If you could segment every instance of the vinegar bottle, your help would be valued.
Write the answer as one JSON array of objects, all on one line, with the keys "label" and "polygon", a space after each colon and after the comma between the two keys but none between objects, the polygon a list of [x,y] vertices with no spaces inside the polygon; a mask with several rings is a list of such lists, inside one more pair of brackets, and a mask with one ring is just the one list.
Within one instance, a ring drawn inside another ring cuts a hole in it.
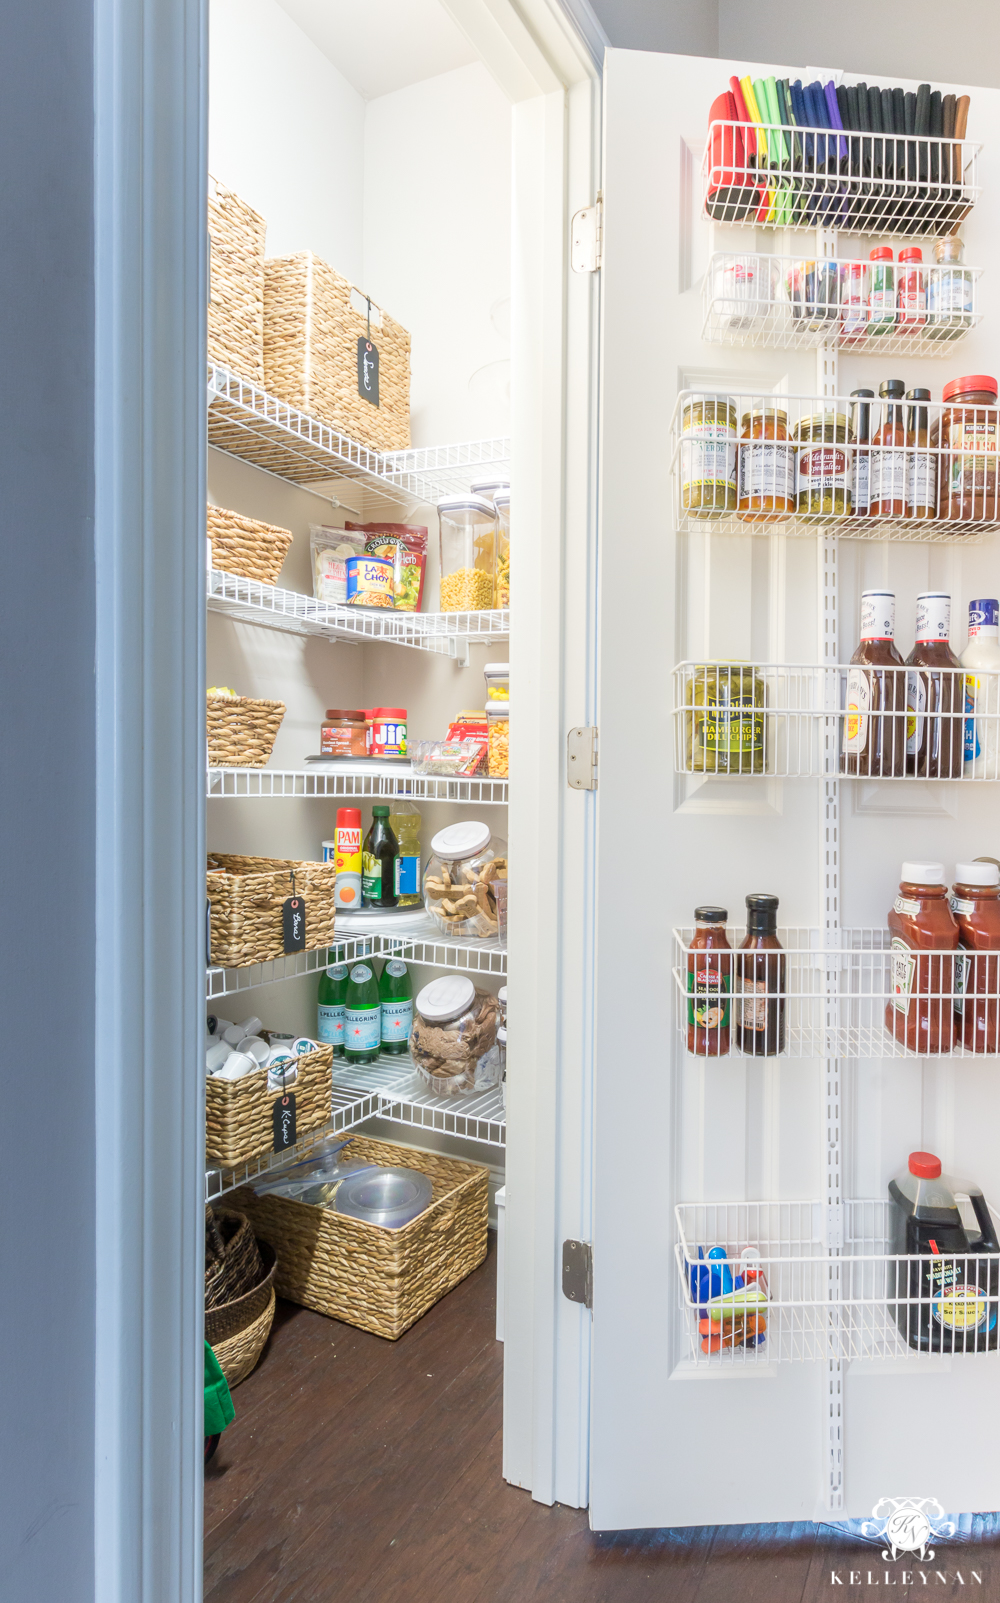
[{"label": "vinegar bottle", "polygon": [[915,644],[907,660],[908,671],[906,676],[907,732],[906,763],[907,773],[930,779],[962,777],[963,764],[963,729],[964,687],[960,664],[950,648],[950,596],[935,591],[918,594]]},{"label": "vinegar bottle", "polygon": [[372,823],[365,839],[362,857],[362,888],[364,907],[389,909],[398,905],[399,880],[399,856],[397,840],[388,822],[390,809],[385,805],[375,805],[372,809]]},{"label": "vinegar bottle", "polygon": [[746,896],[748,928],[736,955],[736,1037],[738,1050],[749,1056],[773,1056],[781,1053],[785,1046],[786,959],[776,932],[778,898],[772,894],[757,893]]},{"label": "vinegar bottle", "polygon": [[850,776],[897,777],[906,773],[906,668],[894,642],[895,597],[890,591],[863,591],[861,613],[861,641],[851,660],[852,665],[848,673],[840,771]]},{"label": "vinegar bottle", "polygon": [[906,435],[903,406],[892,403],[901,401],[905,394],[905,386],[902,380],[887,380],[879,386],[879,396],[890,403],[885,407],[885,418],[872,440],[870,478],[870,514],[875,517],[900,518],[904,516],[906,503]]},{"label": "vinegar bottle", "polygon": [[696,929],[688,950],[687,973],[688,1013],[687,1050],[695,1055],[720,1056],[728,1054],[730,1049],[732,970],[731,948],[726,934],[727,910],[713,905],[695,908]]},{"label": "vinegar bottle", "polygon": [[956,961],[955,1006],[955,1025],[965,1048],[975,1052],[1000,1053],[1000,870],[994,862],[982,860],[956,865],[956,881],[952,888],[950,906],[959,928],[960,954]]}]

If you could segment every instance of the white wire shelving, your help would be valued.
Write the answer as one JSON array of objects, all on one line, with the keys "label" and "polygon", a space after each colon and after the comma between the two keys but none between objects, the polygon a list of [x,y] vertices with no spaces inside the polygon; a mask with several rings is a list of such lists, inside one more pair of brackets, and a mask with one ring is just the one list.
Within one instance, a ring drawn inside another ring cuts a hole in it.
[{"label": "white wire shelving", "polygon": [[405,773],[384,773],[361,766],[333,765],[327,768],[317,763],[304,770],[209,767],[207,771],[207,794],[209,799],[228,798],[323,797],[356,798],[404,797],[414,801],[443,801],[461,804],[488,805],[508,805],[508,781],[504,779],[462,778],[412,774],[407,764]]},{"label": "white wire shelving", "polygon": [[335,642],[361,644],[370,642],[395,644],[457,658],[468,645],[497,643],[509,637],[509,609],[492,609],[481,612],[431,613],[386,612],[372,608],[354,608],[317,601],[312,597],[214,569],[209,574],[207,608],[240,621],[295,634],[317,636]]},{"label": "white wire shelving", "polygon": [[[887,264],[891,296],[898,302],[894,317],[869,305],[871,264],[868,260],[794,257],[751,252],[714,251],[703,282],[703,340],[728,347],[771,349],[815,348],[832,342],[844,353],[938,358],[949,356],[983,317],[978,288],[983,269],[962,264]],[[920,309],[909,309],[905,296],[909,273],[919,275]]]},{"label": "white wire shelving", "polygon": [[335,944],[338,950],[338,961],[349,962],[356,958],[373,954],[378,948],[369,935],[356,934],[345,939],[338,934],[336,943],[241,968],[208,967],[206,971],[206,999],[210,1000],[254,989],[258,987],[318,973],[328,965],[327,953]]},{"label": "white wire shelving", "polygon": [[[814,535],[823,531],[858,540],[972,544],[1000,528],[1000,479],[991,442],[996,429],[997,408],[937,402],[874,399],[861,403],[853,397],[684,390],[678,396],[672,420],[672,467],[675,525],[680,532],[727,535]],[[894,429],[908,431],[920,425],[926,438],[912,444]],[[868,412],[868,434],[859,445],[860,405]],[[908,510],[908,497],[923,515]]]},{"label": "white wire shelving", "polygon": [[334,479],[357,481],[366,490],[395,505],[411,506],[416,502],[432,504],[445,496],[467,492],[471,481],[487,472],[505,475],[509,472],[510,442],[506,437],[385,453],[365,447],[323,421],[301,411],[222,366],[208,364],[208,440],[211,445],[299,485],[311,485]]},{"label": "white wire shelving", "polygon": [[952,233],[969,213],[981,193],[977,160],[982,147],[968,140],[842,132],[783,123],[752,125],[726,120],[710,122],[702,166],[704,214],[709,220],[734,226],[803,229],[825,228],[872,236],[897,235],[919,238]]},{"label": "white wire shelving", "polygon": [[380,1092],[374,1088],[345,1087],[333,1084],[330,1120],[305,1135],[292,1146],[278,1153],[264,1152],[235,1167],[220,1166],[208,1168],[205,1174],[205,1201],[210,1202],[299,1157],[304,1157],[329,1135],[338,1134],[353,1127],[378,1114],[380,1107]]},{"label": "white wire shelving", "polygon": [[932,1057],[994,1059],[1000,1056],[1000,953],[928,949],[915,952],[887,928],[843,928],[839,946],[824,945],[818,930],[791,928],[777,931],[782,950],[763,953],[737,951],[745,931],[734,926],[726,932],[733,952],[709,953],[692,947],[693,926],[673,930],[677,1027],[686,1045],[696,1011],[702,1016],[704,1034],[695,1036],[697,1058],[757,1057],[877,1059],[904,1058],[917,1061]]},{"label": "white wire shelving", "polygon": [[957,669],[685,661],[673,668],[674,771],[703,777],[852,778],[967,783],[1000,781],[1000,676]]},{"label": "white wire shelving", "polygon": [[[831,1220],[827,1207],[816,1201],[707,1202],[679,1204],[675,1210],[679,1306],[688,1336],[689,1363],[722,1372],[778,1362],[805,1362],[832,1359],[919,1360],[926,1351],[986,1356],[997,1349],[999,1258],[980,1253],[921,1257],[901,1254],[893,1234],[894,1205],[887,1199],[848,1200]],[[722,1283],[721,1260],[716,1259],[714,1278],[708,1254],[713,1247],[723,1248],[734,1287],[743,1250],[756,1248],[767,1301],[739,1322],[740,1312],[713,1322],[712,1303]],[[963,1221],[973,1241],[980,1237],[967,1199],[959,1199]],[[829,1247],[841,1246],[835,1295],[831,1293]]]}]

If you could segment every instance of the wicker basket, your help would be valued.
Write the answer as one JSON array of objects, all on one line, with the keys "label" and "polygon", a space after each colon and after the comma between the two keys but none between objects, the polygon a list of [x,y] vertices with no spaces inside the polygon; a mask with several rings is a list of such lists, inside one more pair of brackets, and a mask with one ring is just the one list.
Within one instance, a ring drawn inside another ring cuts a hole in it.
[{"label": "wicker basket", "polygon": [[264,260],[266,222],[239,197],[210,177],[209,181],[208,224],[211,257],[210,294],[208,309],[208,351],[209,359],[258,384],[263,384]]},{"label": "wicker basket", "polygon": [[410,337],[406,331],[382,310],[380,327],[372,323],[372,338],[379,354],[379,406],[370,405],[358,392],[357,341],[367,333],[367,316],[351,307],[352,285],[311,252],[265,262],[264,323],[264,366],[266,390],[290,404],[325,421],[357,441],[381,452],[409,448]]},{"label": "wicker basket", "polygon": [[262,1273],[261,1258],[249,1221],[244,1213],[228,1208],[207,1209],[213,1216],[219,1238],[223,1243],[222,1259],[208,1260],[208,1239],[206,1239],[205,1308],[210,1310],[240,1298],[258,1282]]},{"label": "wicker basket", "polygon": [[286,899],[294,893],[305,898],[305,948],[309,950],[332,944],[334,936],[334,902],[335,864],[213,853],[208,857],[207,893],[211,906],[211,951],[213,964],[234,969],[284,956],[282,906]]},{"label": "wicker basket", "polygon": [[271,1299],[277,1265],[274,1250],[266,1243],[262,1243],[256,1283],[241,1296],[223,1305],[210,1309],[206,1307],[204,1329],[205,1340],[214,1348],[236,1335],[258,1320],[265,1311]]},{"label": "wicker basket", "polygon": [[286,709],[283,701],[208,695],[207,701],[208,766],[263,767],[268,761]]},{"label": "wicker basket", "polygon": [[245,1189],[236,1194],[240,1205],[250,1217],[256,1233],[273,1246],[278,1256],[277,1292],[292,1301],[391,1340],[397,1339],[443,1296],[484,1261],[487,1252],[488,1170],[481,1166],[363,1137],[352,1139],[350,1156],[388,1165],[421,1169],[432,1180],[433,1200],[429,1208],[402,1229],[392,1230],[370,1225],[325,1208],[271,1195],[258,1198]]},{"label": "wicker basket", "polygon": [[[273,1106],[280,1093],[267,1088],[268,1070],[264,1067],[237,1080],[229,1081],[211,1076],[206,1079],[206,1157],[213,1163],[235,1166],[258,1154],[271,1150],[273,1145]],[[300,1136],[326,1123],[331,1118],[333,1046],[327,1045],[296,1059],[297,1077],[289,1089],[295,1096],[296,1135]]]},{"label": "wicker basket", "polygon": [[276,583],[293,537],[291,531],[250,518],[231,510],[209,505],[207,511],[207,531],[212,547],[212,566],[222,571],[271,585]]},{"label": "wicker basket", "polygon": [[210,1344],[228,1384],[231,1389],[247,1378],[256,1366],[269,1336],[274,1316],[276,1301],[274,1290],[271,1286],[267,1306],[255,1321],[238,1333],[217,1345]]}]

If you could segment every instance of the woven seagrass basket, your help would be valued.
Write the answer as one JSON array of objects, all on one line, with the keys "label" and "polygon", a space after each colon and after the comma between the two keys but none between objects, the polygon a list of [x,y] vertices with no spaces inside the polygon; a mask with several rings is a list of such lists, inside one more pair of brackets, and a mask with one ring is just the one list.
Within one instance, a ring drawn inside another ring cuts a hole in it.
[{"label": "woven seagrass basket", "polygon": [[335,864],[215,853],[208,856],[207,895],[211,904],[211,954],[213,964],[234,969],[284,956],[283,902],[294,894],[305,898],[305,949],[309,950],[331,944],[334,937],[334,900]]},{"label": "woven seagrass basket", "polygon": [[208,351],[209,359],[260,385],[264,376],[263,351],[265,220],[229,189],[209,177],[208,228],[210,243],[210,295],[208,307]]},{"label": "woven seagrass basket", "polygon": [[212,548],[212,565],[215,569],[271,585],[276,583],[293,538],[290,530],[253,519],[231,510],[210,505],[207,509],[207,532]]},{"label": "woven seagrass basket", "polygon": [[264,767],[268,761],[286,709],[283,702],[274,700],[208,695],[207,700],[206,719],[209,766]]},{"label": "woven seagrass basket", "polygon": [[482,1166],[363,1137],[354,1137],[349,1150],[351,1157],[386,1165],[419,1169],[431,1178],[434,1199],[426,1211],[397,1231],[374,1226],[325,1208],[271,1195],[258,1198],[245,1189],[235,1196],[259,1236],[275,1248],[278,1258],[276,1289],[282,1297],[391,1340],[397,1339],[442,1297],[484,1261],[487,1250],[488,1204],[488,1170]]},{"label": "woven seagrass basket", "polygon": [[[212,1076],[206,1079],[206,1156],[211,1162],[234,1166],[258,1154],[271,1150],[273,1143],[273,1105],[281,1092],[268,1091],[266,1066],[237,1080],[229,1081]],[[296,1135],[301,1136],[327,1122],[331,1116],[333,1046],[327,1045],[296,1059],[297,1078],[288,1088],[295,1097]]]},{"label": "woven seagrass basket", "polygon": [[274,1316],[276,1301],[275,1293],[272,1286],[269,1291],[269,1300],[264,1310],[255,1321],[236,1334],[216,1345],[211,1343],[215,1356],[231,1389],[247,1378],[256,1366],[269,1336]]},{"label": "woven seagrass basket", "polygon": [[214,1308],[206,1307],[204,1329],[205,1339],[213,1348],[244,1330],[258,1319],[266,1309],[271,1299],[276,1269],[276,1257],[273,1249],[265,1242],[261,1245],[255,1284],[239,1297]]},{"label": "woven seagrass basket", "polygon": [[352,285],[316,256],[309,252],[265,262],[264,321],[264,367],[266,388],[271,394],[330,424],[353,439],[376,450],[390,451],[409,448],[410,336],[405,330],[382,310],[380,327],[372,323],[372,340],[379,352],[379,403],[377,407],[362,398],[358,391],[357,340],[367,333],[367,313],[359,313],[351,304]]},{"label": "woven seagrass basket", "polygon": [[[249,1221],[243,1212],[224,1207],[206,1207],[206,1224],[205,1308],[209,1310],[240,1298],[256,1284],[262,1274],[260,1254]],[[216,1252],[216,1247],[221,1247],[221,1255]]]}]

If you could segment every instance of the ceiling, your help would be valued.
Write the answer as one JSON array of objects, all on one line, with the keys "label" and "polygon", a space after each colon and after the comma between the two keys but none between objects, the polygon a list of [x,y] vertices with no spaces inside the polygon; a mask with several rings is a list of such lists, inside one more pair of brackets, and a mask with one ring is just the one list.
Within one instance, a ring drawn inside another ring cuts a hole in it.
[{"label": "ceiling", "polygon": [[372,99],[477,60],[474,49],[437,0],[278,0],[280,6],[365,99]]}]

